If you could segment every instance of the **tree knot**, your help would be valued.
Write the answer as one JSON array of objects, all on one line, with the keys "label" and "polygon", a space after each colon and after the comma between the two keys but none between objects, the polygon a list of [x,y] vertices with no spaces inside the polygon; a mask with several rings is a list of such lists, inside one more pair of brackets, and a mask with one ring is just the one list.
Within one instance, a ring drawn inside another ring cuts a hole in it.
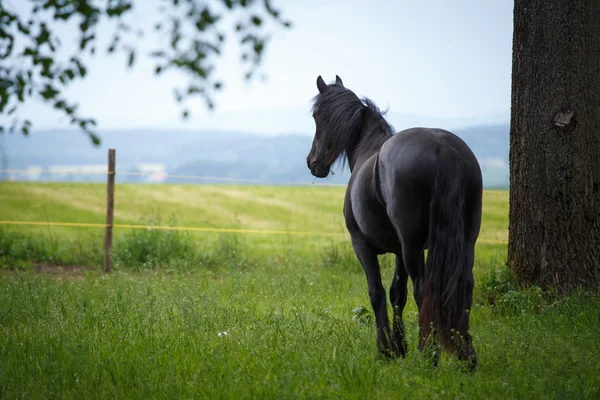
[{"label": "tree knot", "polygon": [[554,120],[554,125],[560,128],[565,128],[570,125],[574,126],[575,122],[573,118],[574,114],[573,110],[566,109],[559,112],[555,115]]}]

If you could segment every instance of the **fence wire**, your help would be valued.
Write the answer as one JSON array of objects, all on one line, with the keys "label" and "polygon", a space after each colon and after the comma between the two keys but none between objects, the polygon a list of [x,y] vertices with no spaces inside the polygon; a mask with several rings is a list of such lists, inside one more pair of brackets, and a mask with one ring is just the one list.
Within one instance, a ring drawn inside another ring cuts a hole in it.
[{"label": "fence wire", "polygon": [[[255,179],[235,178],[207,176],[171,174],[159,172],[143,172],[121,171],[116,170],[114,176],[133,176],[152,177],[159,175],[165,179],[177,179],[203,181],[213,181],[220,182],[241,183],[266,184],[273,184],[273,182]],[[61,170],[42,170],[16,169],[0,169],[0,173],[28,174],[51,175],[108,175],[110,171],[83,171]],[[276,183],[280,185],[290,185],[303,186],[310,185],[323,186],[344,187],[348,185],[341,183],[330,183],[313,181],[313,182],[282,181]]]}]

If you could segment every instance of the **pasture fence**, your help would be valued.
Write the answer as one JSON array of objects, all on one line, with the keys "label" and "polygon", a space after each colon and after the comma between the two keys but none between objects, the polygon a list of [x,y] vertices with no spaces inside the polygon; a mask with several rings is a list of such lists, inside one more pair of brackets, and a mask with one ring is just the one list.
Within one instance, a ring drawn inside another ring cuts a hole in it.
[{"label": "pasture fence", "polygon": [[[0,220],[0,225],[25,226],[88,227],[105,229],[104,252],[104,271],[109,274],[112,270],[113,229],[137,229],[160,230],[171,230],[197,232],[207,232],[272,235],[336,236],[345,235],[345,233],[333,232],[322,232],[279,230],[239,229],[231,228],[199,227],[189,227],[137,224],[114,224],[114,212],[115,204],[114,200],[116,169],[116,149],[108,149],[108,167],[106,171],[93,171],[77,172],[77,174],[94,175],[107,175],[107,183],[106,224],[59,221],[34,221]],[[189,175],[165,174],[166,177],[181,179],[262,184],[267,184],[268,182],[259,180]],[[154,173],[142,172],[118,171],[118,175],[141,176],[152,176]],[[492,244],[508,244],[505,240],[488,239],[480,238],[477,242]],[[74,172],[70,171],[54,170],[50,171],[42,171],[39,173],[67,175]],[[29,170],[11,169],[4,169],[0,172],[7,173],[29,173]],[[327,183],[315,183],[320,186],[338,186],[345,187],[345,184]],[[314,183],[283,182],[294,185],[309,185]]]}]

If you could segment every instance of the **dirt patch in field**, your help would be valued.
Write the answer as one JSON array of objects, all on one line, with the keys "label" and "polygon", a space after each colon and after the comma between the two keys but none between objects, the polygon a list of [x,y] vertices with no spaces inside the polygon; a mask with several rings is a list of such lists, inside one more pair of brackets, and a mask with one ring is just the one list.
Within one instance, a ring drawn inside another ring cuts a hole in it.
[{"label": "dirt patch in field", "polygon": [[9,276],[19,272],[27,272],[25,271],[33,272],[40,275],[47,275],[60,280],[83,280],[85,276],[96,273],[100,273],[100,268],[96,267],[72,265],[68,266],[48,264],[36,264],[28,268],[18,267],[12,267],[2,271],[2,276]]}]

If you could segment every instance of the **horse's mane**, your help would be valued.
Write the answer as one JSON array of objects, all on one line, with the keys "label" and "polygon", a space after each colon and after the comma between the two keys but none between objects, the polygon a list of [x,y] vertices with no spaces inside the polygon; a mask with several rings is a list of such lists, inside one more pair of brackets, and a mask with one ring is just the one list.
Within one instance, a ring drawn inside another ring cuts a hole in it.
[{"label": "horse's mane", "polygon": [[[384,117],[387,111],[381,111],[374,102],[365,97],[359,98],[354,92],[337,84],[331,84],[326,91],[315,96],[312,100],[312,111],[314,116],[319,118],[320,128],[327,136],[326,142],[329,160],[339,159],[343,166],[347,161],[347,149],[354,149],[354,151],[361,151],[373,146],[381,146],[395,131],[392,125],[388,123]],[[368,113],[376,117],[377,124],[370,127],[369,131],[364,132],[363,121]]]}]

